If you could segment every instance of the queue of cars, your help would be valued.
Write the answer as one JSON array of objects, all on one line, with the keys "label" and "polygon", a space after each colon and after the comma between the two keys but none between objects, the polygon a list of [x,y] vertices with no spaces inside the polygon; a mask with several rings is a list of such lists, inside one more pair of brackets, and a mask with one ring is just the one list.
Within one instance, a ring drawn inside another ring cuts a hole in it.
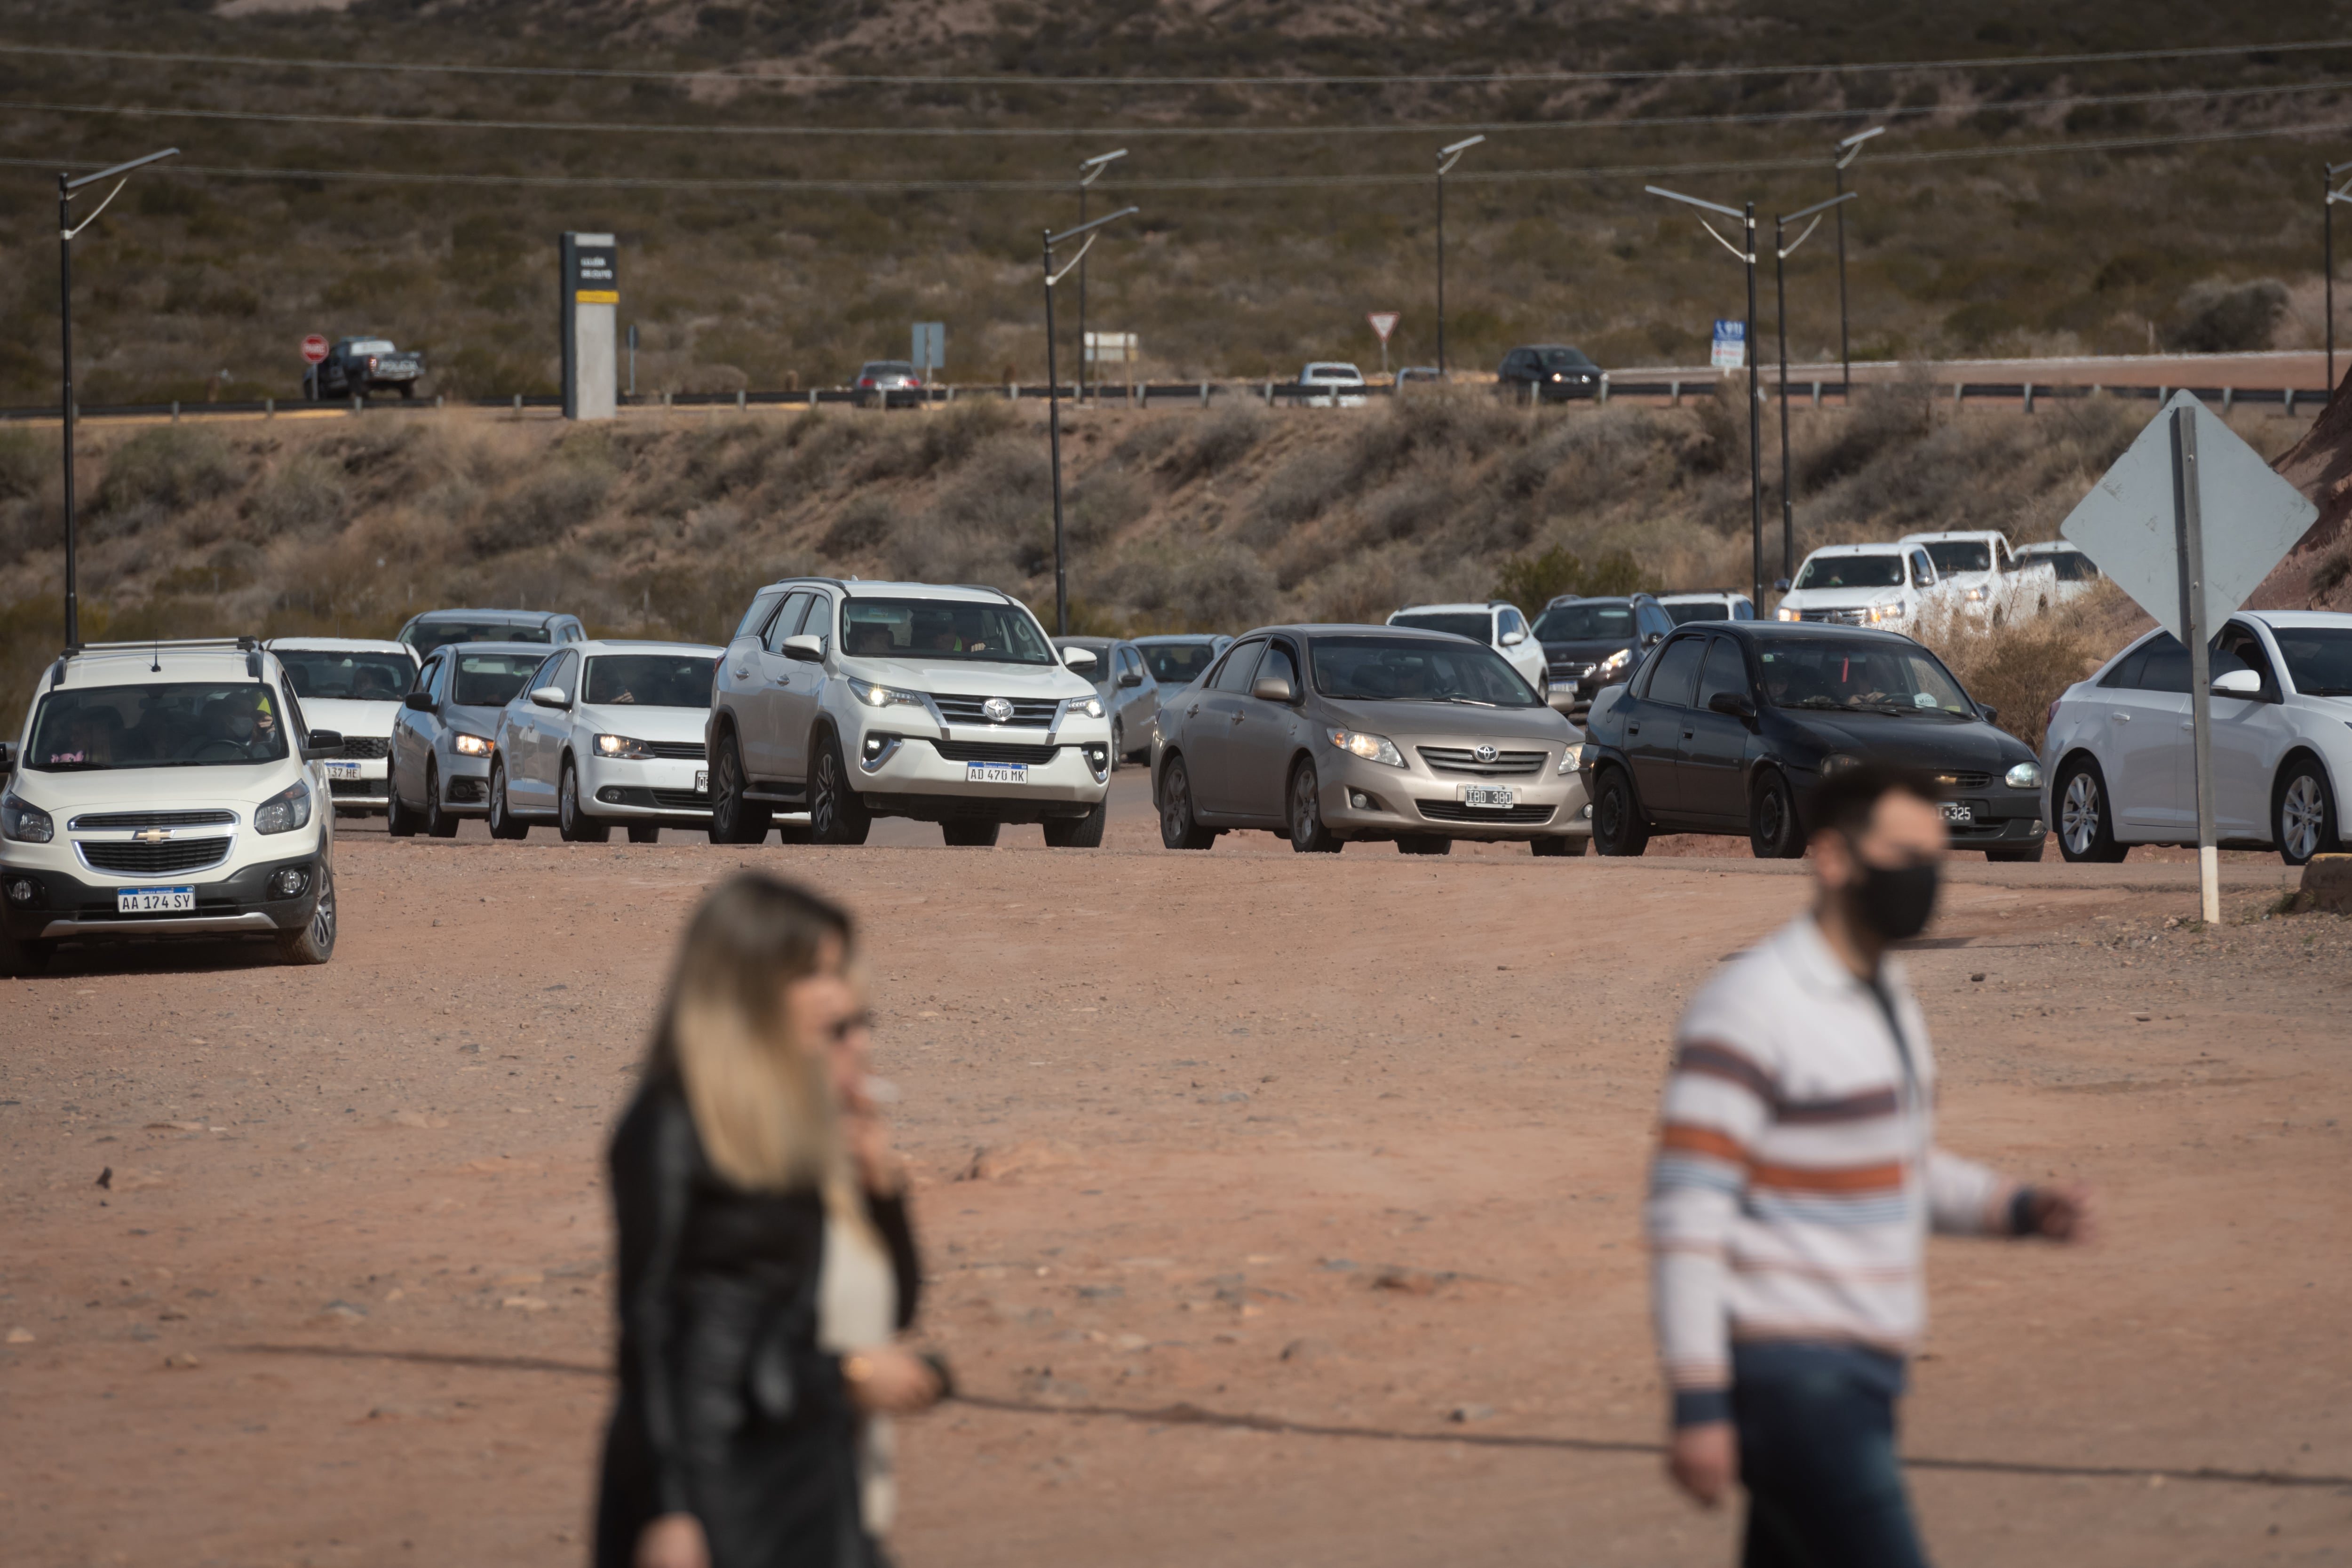
[{"label": "queue of cars", "polygon": [[2088,593],[2099,574],[2082,552],[2062,542],[2012,551],[2004,534],[1993,530],[1909,533],[1890,543],[1861,543],[1823,546],[1809,554],[1793,578],[1779,584],[1784,591],[1776,619],[1899,629],[1917,626],[1925,615],[1936,611],[1993,626],[2048,612]]}]

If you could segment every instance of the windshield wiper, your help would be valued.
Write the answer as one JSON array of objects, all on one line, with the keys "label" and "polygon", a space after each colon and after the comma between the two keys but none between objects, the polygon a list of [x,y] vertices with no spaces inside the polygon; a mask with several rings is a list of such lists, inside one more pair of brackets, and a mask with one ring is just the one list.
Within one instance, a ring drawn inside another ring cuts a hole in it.
[{"label": "windshield wiper", "polygon": [[1448,702],[1488,708],[1496,708],[1499,704],[1487,700],[1475,699],[1460,695],[1450,695],[1441,700]]},{"label": "windshield wiper", "polygon": [[2352,696],[2352,688],[2341,687],[2299,687],[2300,694],[2309,696],[2342,697]]}]

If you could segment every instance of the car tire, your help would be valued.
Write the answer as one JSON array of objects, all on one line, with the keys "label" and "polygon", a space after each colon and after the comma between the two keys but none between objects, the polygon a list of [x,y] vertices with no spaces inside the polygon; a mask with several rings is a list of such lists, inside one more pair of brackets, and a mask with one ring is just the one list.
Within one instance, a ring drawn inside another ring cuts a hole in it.
[{"label": "car tire", "polygon": [[964,818],[944,820],[940,824],[944,844],[949,847],[992,847],[997,843],[1002,825],[992,820]]},{"label": "car tire", "polygon": [[530,825],[514,817],[508,796],[506,768],[502,759],[494,761],[489,782],[488,813],[488,832],[494,840],[517,841],[527,838]]},{"label": "car tire", "polygon": [[436,767],[429,763],[425,778],[426,803],[424,816],[425,831],[428,837],[446,839],[454,837],[458,830],[459,819],[446,810],[442,799]]},{"label": "car tire", "polygon": [[1768,770],[1757,782],[1750,791],[1749,836],[1753,858],[1759,859],[1792,859],[1803,857],[1804,838],[1786,777],[1776,770]]},{"label": "car tire", "polygon": [[1045,844],[1050,847],[1097,848],[1101,845],[1107,822],[1108,798],[1082,817],[1047,818],[1042,826]]},{"label": "car tire", "polygon": [[872,819],[856,791],[851,785],[837,738],[828,731],[819,741],[809,783],[812,842],[822,845],[862,845],[869,835]]},{"label": "car tire", "polygon": [[389,837],[398,838],[413,837],[418,830],[419,825],[415,816],[400,797],[396,781],[388,768],[385,820],[385,830]]},{"label": "car tire", "polygon": [[1128,759],[1123,732],[1123,720],[1115,719],[1109,757],[1110,771],[1117,772]]},{"label": "car tire", "polygon": [[2302,866],[2316,855],[2339,851],[2338,821],[2327,776],[2319,763],[2306,755],[2293,759],[2280,773],[2274,791],[2272,821],[2273,842],[2285,864]]},{"label": "car tire", "polygon": [[708,831],[711,843],[751,846],[763,842],[772,825],[772,814],[769,807],[744,798],[748,783],[741,762],[739,741],[731,731],[722,734],[712,760],[710,820]]},{"label": "car tire", "polygon": [[2077,755],[2061,768],[2053,791],[2059,819],[2055,826],[2063,859],[2069,862],[2113,863],[2124,860],[2128,847],[2114,840],[2112,816],[2102,772],[2094,759]]},{"label": "car tire", "polygon": [[1207,850],[1214,844],[1217,832],[1201,826],[1194,817],[1188,773],[1181,754],[1169,759],[1163,770],[1160,786],[1160,816],[1163,847],[1171,850]]},{"label": "car tire", "polygon": [[1639,857],[1644,853],[1651,837],[1648,826],[1641,817],[1629,778],[1621,768],[1610,767],[1601,771],[1595,788],[1592,841],[1599,854],[1604,857]]},{"label": "car tire", "polygon": [[1399,836],[1396,841],[1399,853],[1405,855],[1428,856],[1448,856],[1453,847],[1453,838],[1444,836],[1411,834]]},{"label": "car tire", "polygon": [[1338,854],[1344,842],[1328,827],[1320,813],[1319,775],[1311,759],[1303,759],[1293,768],[1288,793],[1288,837],[1295,853]]},{"label": "car tire", "polygon": [[[579,800],[577,768],[571,757],[562,763],[560,777],[558,805],[559,837],[566,842],[587,843],[604,843],[608,841],[612,824],[585,814]],[[636,841],[632,828],[632,842]]]},{"label": "car tire", "polygon": [[299,931],[280,932],[277,940],[281,961],[293,965],[314,965],[326,963],[332,954],[336,942],[338,925],[332,870],[321,868],[321,884],[310,918]]}]

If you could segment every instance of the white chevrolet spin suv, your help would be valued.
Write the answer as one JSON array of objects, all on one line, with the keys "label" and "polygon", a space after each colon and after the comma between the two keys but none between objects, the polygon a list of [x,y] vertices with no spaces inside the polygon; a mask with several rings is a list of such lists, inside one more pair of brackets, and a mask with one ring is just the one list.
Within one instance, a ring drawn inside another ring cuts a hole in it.
[{"label": "white chevrolet spin suv", "polygon": [[862,844],[877,815],[939,822],[948,845],[992,846],[1003,824],[1042,824],[1048,846],[1094,847],[1102,842],[1110,762],[1110,730],[1085,649],[1058,653],[1025,605],[992,588],[793,577],[761,589],[718,664],[707,731],[712,840],[742,844],[763,840],[776,813],[807,811],[809,838],[824,844]]}]

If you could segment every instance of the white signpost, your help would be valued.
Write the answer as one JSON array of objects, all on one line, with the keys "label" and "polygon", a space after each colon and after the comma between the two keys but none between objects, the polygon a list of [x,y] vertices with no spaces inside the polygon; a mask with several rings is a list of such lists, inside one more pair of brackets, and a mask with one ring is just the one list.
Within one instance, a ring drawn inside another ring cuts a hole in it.
[{"label": "white signpost", "polygon": [[1382,374],[1386,375],[1389,372],[1388,356],[1388,345],[1391,336],[1400,319],[1400,313],[1391,311],[1376,311],[1368,313],[1367,319],[1381,342]]},{"label": "white signpost", "polygon": [[1722,371],[1738,371],[1747,366],[1746,321],[1719,319],[1714,321],[1711,360],[1713,368]]},{"label": "white signpost", "polygon": [[2209,654],[2216,623],[2233,614],[2312,527],[2317,509],[2189,393],[2179,392],[2065,520],[2060,531],[2189,650],[2202,920],[2219,922],[2218,860],[2211,774]]}]

